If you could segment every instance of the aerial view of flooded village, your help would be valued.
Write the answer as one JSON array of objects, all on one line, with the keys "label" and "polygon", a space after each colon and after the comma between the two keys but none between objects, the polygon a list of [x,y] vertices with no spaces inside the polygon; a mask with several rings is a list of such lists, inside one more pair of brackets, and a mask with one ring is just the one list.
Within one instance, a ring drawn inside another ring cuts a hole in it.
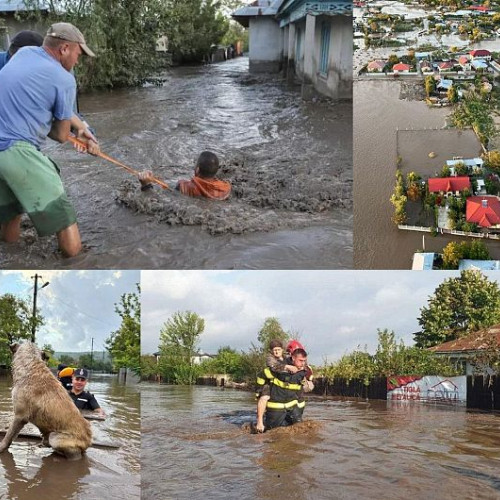
[{"label": "aerial view of flooded village", "polygon": [[355,2],[353,11],[354,31],[354,164],[355,168],[354,197],[354,267],[368,269],[462,269],[467,268],[498,269],[500,256],[500,118],[498,113],[500,74],[500,3],[495,1],[475,2],[464,0],[425,0],[400,2],[392,1]]}]

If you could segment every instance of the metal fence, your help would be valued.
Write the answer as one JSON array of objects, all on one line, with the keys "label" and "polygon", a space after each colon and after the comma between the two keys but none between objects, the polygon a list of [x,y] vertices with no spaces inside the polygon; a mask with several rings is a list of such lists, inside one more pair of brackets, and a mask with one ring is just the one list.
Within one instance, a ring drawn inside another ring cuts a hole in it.
[{"label": "metal fence", "polygon": [[350,380],[343,378],[336,378],[332,380],[328,380],[324,378],[318,378],[314,380],[315,385],[314,394],[328,396],[355,397],[373,399],[387,400],[387,380],[384,376],[370,380],[367,386],[363,380],[357,379]]},{"label": "metal fence", "polygon": [[500,410],[500,377],[497,375],[488,375],[484,376],[467,376],[467,408],[486,410]]}]

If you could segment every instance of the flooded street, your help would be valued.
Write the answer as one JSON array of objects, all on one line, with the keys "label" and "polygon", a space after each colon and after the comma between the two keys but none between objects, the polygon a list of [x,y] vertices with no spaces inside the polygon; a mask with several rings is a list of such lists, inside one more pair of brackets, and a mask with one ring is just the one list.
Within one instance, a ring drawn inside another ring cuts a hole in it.
[{"label": "flooded street", "polygon": [[278,429],[262,435],[251,435],[241,429],[241,425],[255,418],[255,405],[252,393],[216,388],[163,386],[145,383],[141,388],[143,414],[141,455],[143,496],[150,500],[215,499],[354,499],[383,498],[388,500],[437,498],[444,499],[464,498],[489,499],[500,497],[500,421],[498,415],[468,412],[464,409],[439,408],[430,406],[392,405],[384,401],[357,402],[353,401],[325,401],[318,399],[308,402],[304,414],[305,422],[294,427]]},{"label": "flooded street", "polygon": [[[450,108],[428,108],[422,101],[400,99],[400,81],[368,81],[356,80],[354,86],[354,156],[355,184],[354,227],[355,267],[361,269],[411,269],[413,252],[423,248],[422,234],[425,234],[425,251],[438,252],[449,242],[461,238],[444,235],[433,237],[426,233],[399,231],[392,221],[393,207],[389,200],[395,184],[396,158],[401,153],[397,130],[443,128]],[[411,164],[413,156],[425,157],[438,146],[441,154],[434,161],[444,166],[446,160],[458,156],[469,158],[479,155],[477,140],[464,134],[457,145],[456,137],[439,135],[435,145],[427,141],[416,141],[406,145],[404,163]],[[483,240],[488,247],[492,258],[500,259],[500,242]],[[418,164],[411,167],[418,172]]]},{"label": "flooded street", "polygon": [[221,162],[220,177],[231,182],[234,194],[229,202],[192,199],[170,191],[140,192],[138,182],[124,170],[101,159],[78,154],[68,145],[50,144],[46,152],[61,166],[65,186],[76,209],[85,252],[74,259],[63,260],[57,252],[55,238],[36,238],[28,226],[20,243],[2,247],[0,266],[6,268],[182,268],[352,268],[352,103],[322,100],[306,103],[300,99],[300,87],[289,87],[279,76],[253,76],[248,74],[248,58],[239,59],[209,66],[176,68],[167,71],[163,85],[95,93],[80,97],[80,107],[87,121],[96,129],[103,152],[138,170],[152,169],[155,175],[173,187],[179,179],[192,177],[196,159],[201,151],[208,149],[217,153]]},{"label": "flooded street", "polygon": [[[138,391],[134,388],[118,384],[116,377],[109,375],[95,375],[87,387],[96,397],[107,416],[106,421],[91,421],[94,441],[101,443],[113,443],[120,448],[91,447],[81,460],[69,461],[53,453],[50,448],[39,448],[39,442],[24,439],[14,440],[9,450],[0,455],[0,499],[5,500],[84,499],[89,500],[116,499],[123,500],[136,500],[140,498],[140,464],[139,459],[140,437],[140,400]],[[10,396],[10,380],[0,377],[0,422],[2,430],[7,427],[12,415],[12,406]],[[34,426],[26,425],[21,433],[39,434]]]}]

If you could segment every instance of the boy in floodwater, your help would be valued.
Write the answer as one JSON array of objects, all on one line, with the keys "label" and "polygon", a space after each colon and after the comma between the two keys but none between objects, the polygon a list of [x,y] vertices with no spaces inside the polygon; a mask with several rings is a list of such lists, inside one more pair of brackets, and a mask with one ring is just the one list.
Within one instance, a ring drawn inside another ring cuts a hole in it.
[{"label": "boy in floodwater", "polygon": [[[293,365],[287,364],[286,360],[282,357],[284,351],[282,342],[278,340],[271,340],[269,347],[270,350],[266,357],[266,367],[275,372],[283,372],[296,373],[299,369]],[[260,387],[258,392],[257,413],[257,419],[256,428],[257,432],[264,432],[264,423],[263,419],[267,404],[270,398],[270,388],[269,384],[265,384]]]},{"label": "boy in floodwater", "polygon": [[[220,180],[215,177],[219,167],[219,160],[216,154],[208,151],[204,151],[199,155],[195,168],[194,176],[189,180],[179,180],[175,188],[183,194],[193,197],[205,197],[211,199],[222,200],[226,200],[229,196],[231,192],[231,184],[226,181]],[[150,170],[146,170],[138,174],[141,185],[141,190],[147,190],[152,187],[153,175]]]}]

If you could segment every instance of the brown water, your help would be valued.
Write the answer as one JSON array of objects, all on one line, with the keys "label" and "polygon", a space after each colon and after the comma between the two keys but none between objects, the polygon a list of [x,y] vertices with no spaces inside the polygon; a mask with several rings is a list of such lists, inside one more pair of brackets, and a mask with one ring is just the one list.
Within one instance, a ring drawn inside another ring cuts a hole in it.
[{"label": "brown water", "polygon": [[352,268],[352,103],[320,101],[304,103],[300,98],[300,88],[287,86],[279,77],[249,76],[246,57],[216,65],[177,68],[167,72],[164,86],[98,92],[82,97],[79,104],[88,122],[95,127],[104,152],[138,170],[149,168],[173,186],[179,178],[191,178],[198,153],[206,149],[217,152],[222,164],[219,176],[232,182],[234,195],[231,201],[223,203],[187,198],[176,193],[155,191],[152,199],[138,190],[138,183],[127,172],[104,160],[78,154],[68,145],[50,144],[47,151],[61,167],[64,183],[77,211],[85,252],[74,259],[63,260],[56,251],[55,238],[36,238],[28,226],[20,243],[1,247],[0,268],[208,268]]},{"label": "brown water", "polygon": [[[85,499],[90,500],[116,499],[123,500],[136,500],[140,498],[140,465],[139,460],[140,438],[140,398],[137,390],[117,383],[116,377],[100,375],[96,375],[89,385],[89,390],[94,394],[107,415],[105,422],[91,421],[94,440],[100,442],[110,442],[120,445],[119,449],[89,448],[83,459],[75,461],[69,461],[51,452],[50,448],[40,448],[37,442],[25,440],[15,440],[7,452],[0,454],[0,499],[5,500]],[[10,397],[10,380],[0,378],[0,426],[6,429],[12,415],[12,407]],[[27,424],[22,432],[36,433],[36,427]]]},{"label": "brown water", "polygon": [[252,394],[233,390],[199,387],[191,388],[146,384],[140,389],[143,413],[141,454],[143,498],[150,500],[214,499],[329,499],[441,499],[472,498],[489,500],[500,497],[500,420],[498,415],[468,412],[464,409],[453,409],[419,405],[392,405],[384,401],[327,401],[316,399],[308,402],[304,414],[305,422],[293,427],[280,429],[260,435],[250,435],[240,427],[255,418],[255,406]]},{"label": "brown water", "polygon": [[[401,152],[400,148],[404,147],[404,161],[418,172],[420,167],[413,158],[424,159],[432,151],[439,147],[440,154],[436,160],[436,169],[454,156],[475,157],[479,154],[477,141],[471,134],[462,134],[459,138],[454,134],[439,134],[437,141],[398,139],[397,130],[440,128],[444,127],[449,108],[429,108],[421,101],[400,99],[400,83],[396,81],[358,81],[354,84],[354,171],[355,175],[354,192],[354,264],[357,269],[411,269],[413,252],[423,249],[422,235],[425,234],[425,250],[439,253],[447,243],[461,238],[447,236],[431,237],[429,233],[401,231],[392,223],[393,207],[389,201],[395,182],[396,158]],[[486,241],[492,258],[500,258],[500,243],[496,241]]]}]

